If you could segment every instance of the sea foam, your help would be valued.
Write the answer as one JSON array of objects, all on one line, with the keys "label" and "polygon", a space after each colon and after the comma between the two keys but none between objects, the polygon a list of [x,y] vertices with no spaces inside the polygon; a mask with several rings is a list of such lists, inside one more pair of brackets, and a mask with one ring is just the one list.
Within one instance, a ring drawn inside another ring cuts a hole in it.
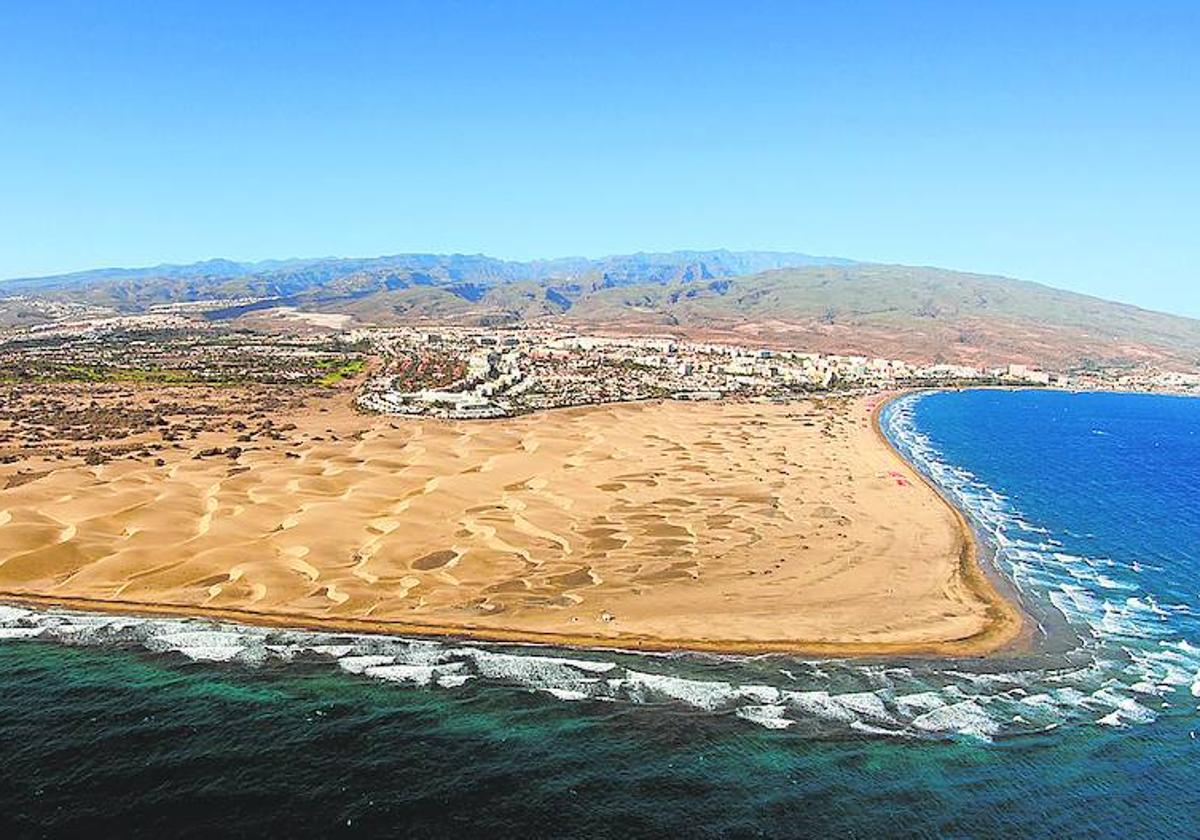
[{"label": "sea foam", "polygon": [[480,685],[507,686],[569,703],[599,702],[657,706],[731,716],[756,726],[789,731],[789,737],[838,736],[988,739],[1068,725],[1144,726],[1152,724],[1160,714],[1147,704],[1173,704],[1179,696],[1200,697],[1200,648],[1177,634],[1182,622],[1195,623],[1195,609],[1182,601],[1158,600],[1140,591],[1131,575],[1148,574],[1150,563],[1129,565],[1065,550],[1061,541],[970,472],[949,464],[913,422],[918,396],[912,394],[892,403],[883,414],[884,429],[904,455],[966,513],[995,550],[995,564],[1027,595],[1057,609],[1082,640],[1078,648],[1043,668],[998,669],[988,662],[924,660],[883,665],[840,660],[807,660],[784,657],[665,657],[613,652],[562,655],[540,648],[241,626],[199,619],[126,617],[0,605],[0,642],[47,640],[76,645],[113,645],[139,648],[211,667],[249,667],[297,661],[327,663],[354,677],[427,690],[466,691]]}]

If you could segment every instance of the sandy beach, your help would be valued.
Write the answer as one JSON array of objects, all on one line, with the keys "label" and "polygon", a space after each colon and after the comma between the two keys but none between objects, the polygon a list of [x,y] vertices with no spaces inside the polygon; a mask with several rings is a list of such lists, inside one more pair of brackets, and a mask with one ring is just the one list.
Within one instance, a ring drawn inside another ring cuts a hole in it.
[{"label": "sandy beach", "polygon": [[94,463],[75,457],[0,467],[0,594],[2,599],[139,613],[209,615],[243,622],[637,649],[840,654],[983,654],[1013,641],[1022,618],[980,572],[967,524],[891,450],[875,428],[874,413],[883,396],[803,401],[791,404],[654,402],[558,410],[502,421],[457,423],[360,415],[341,394],[273,418],[273,434],[250,439],[208,427],[180,444]]}]

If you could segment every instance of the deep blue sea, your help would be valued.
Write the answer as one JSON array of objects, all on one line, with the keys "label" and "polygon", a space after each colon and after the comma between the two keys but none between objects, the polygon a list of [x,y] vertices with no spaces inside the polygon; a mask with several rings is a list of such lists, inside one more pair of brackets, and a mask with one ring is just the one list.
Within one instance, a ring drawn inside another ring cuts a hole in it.
[{"label": "deep blue sea", "polygon": [[1200,400],[1155,396],[983,390],[905,397],[889,406],[882,421],[891,440],[971,516],[994,564],[1042,627],[1030,652],[985,660],[807,661],[784,657],[643,656],[267,630],[184,620],[148,620],[0,608],[0,836],[287,836],[704,837],[1057,836],[1114,838],[1200,835]]}]

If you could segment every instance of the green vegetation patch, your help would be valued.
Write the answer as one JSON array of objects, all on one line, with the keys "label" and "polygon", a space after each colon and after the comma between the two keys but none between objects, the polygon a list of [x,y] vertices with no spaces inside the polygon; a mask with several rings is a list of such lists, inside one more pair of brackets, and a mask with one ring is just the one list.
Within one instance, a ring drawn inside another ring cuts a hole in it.
[{"label": "green vegetation patch", "polygon": [[354,358],[343,361],[333,359],[323,360],[317,363],[316,368],[327,371],[316,381],[323,386],[332,386],[347,378],[353,378],[362,372],[366,366],[366,360],[361,358]]}]

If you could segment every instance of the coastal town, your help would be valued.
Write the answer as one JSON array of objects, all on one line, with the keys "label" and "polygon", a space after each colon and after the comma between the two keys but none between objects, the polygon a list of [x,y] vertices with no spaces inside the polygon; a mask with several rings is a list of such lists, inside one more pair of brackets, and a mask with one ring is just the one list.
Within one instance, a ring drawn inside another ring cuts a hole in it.
[{"label": "coastal town", "polygon": [[172,307],[131,316],[73,306],[49,323],[0,329],[0,380],[10,384],[63,381],[289,385],[330,385],[344,381],[357,382],[355,404],[360,411],[466,420],[501,418],[552,408],[659,399],[690,401],[739,400],[782,401],[824,393],[907,388],[995,386],[1186,393],[1200,393],[1200,374],[1125,367],[1046,371],[1018,363],[989,367],[809,352],[798,349],[691,340],[672,335],[594,335],[536,326],[496,328],[451,326],[335,328],[341,323],[331,317],[268,309],[255,325],[270,324],[272,329],[251,329],[204,317],[207,310]]},{"label": "coastal town", "polygon": [[1200,840],[1200,389],[1200,0],[799,2],[566,2],[562,0],[99,2],[10,0],[0,18],[0,597],[0,840],[481,839]]},{"label": "coastal town", "polygon": [[[995,368],[948,364],[916,364],[901,360],[682,340],[671,336],[645,337],[583,335],[552,330],[406,329],[352,329],[345,339],[356,346],[369,345],[384,361],[381,369],[364,384],[356,401],[363,410],[392,414],[429,415],[453,419],[499,418],[551,408],[653,399],[697,400],[746,399],[780,401],[822,393],[903,388],[993,386],[1200,392],[1200,376],[1183,374],[1139,372],[1120,376],[1109,372],[1050,373],[1017,363]],[[415,368],[434,372],[435,376],[412,376]]]}]

